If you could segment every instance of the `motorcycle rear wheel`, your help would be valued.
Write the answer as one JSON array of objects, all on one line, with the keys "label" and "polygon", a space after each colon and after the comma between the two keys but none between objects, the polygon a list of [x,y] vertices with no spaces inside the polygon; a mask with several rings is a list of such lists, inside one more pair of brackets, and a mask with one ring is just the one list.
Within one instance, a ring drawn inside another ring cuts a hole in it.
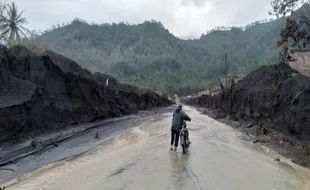
[{"label": "motorcycle rear wheel", "polygon": [[184,144],[182,144],[182,148],[183,154],[186,154],[186,149]]}]

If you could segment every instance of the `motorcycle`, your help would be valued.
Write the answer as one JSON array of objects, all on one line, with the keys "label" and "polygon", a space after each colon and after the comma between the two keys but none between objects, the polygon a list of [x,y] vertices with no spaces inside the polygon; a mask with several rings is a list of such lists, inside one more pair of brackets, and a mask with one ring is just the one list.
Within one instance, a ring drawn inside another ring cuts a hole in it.
[{"label": "motorcycle", "polygon": [[189,149],[189,147],[191,143],[189,140],[189,136],[187,127],[186,126],[186,121],[184,121],[183,124],[180,134],[180,143],[182,147],[183,154],[186,154],[188,149]]}]

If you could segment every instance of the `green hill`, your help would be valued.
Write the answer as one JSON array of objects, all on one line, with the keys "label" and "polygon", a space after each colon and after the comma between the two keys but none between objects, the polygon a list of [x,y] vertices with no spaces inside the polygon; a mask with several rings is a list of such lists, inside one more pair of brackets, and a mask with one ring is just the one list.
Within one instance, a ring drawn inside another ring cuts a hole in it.
[{"label": "green hill", "polygon": [[183,94],[187,94],[206,87],[206,80],[214,79],[224,74],[224,54],[228,53],[228,63],[230,72],[237,71],[249,71],[258,68],[260,65],[274,63],[277,55],[277,49],[275,43],[278,38],[279,33],[284,24],[284,20],[280,19],[267,22],[255,22],[243,28],[231,27],[233,28],[217,28],[203,35],[199,39],[191,40],[183,40],[176,37],[169,32],[160,22],[150,21],[135,25],[130,25],[125,23],[113,24],[90,24],[78,19],[74,19],[71,23],[45,32],[40,38],[49,48],[74,60],[84,67],[94,71],[100,71],[113,75],[121,81],[144,87],[155,88],[162,92]]}]

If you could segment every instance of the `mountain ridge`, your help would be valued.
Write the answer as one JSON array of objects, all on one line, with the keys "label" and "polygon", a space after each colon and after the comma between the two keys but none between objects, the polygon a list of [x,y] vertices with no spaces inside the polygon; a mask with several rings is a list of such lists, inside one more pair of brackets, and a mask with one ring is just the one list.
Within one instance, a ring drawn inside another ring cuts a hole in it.
[{"label": "mountain ridge", "polygon": [[196,92],[200,89],[205,87],[205,81],[219,77],[224,74],[224,53],[228,54],[228,58],[229,72],[239,71],[246,72],[257,68],[262,65],[275,63],[278,51],[275,43],[278,37],[280,31],[284,25],[284,18],[265,22],[255,22],[243,28],[233,27],[219,27],[203,35],[199,39],[187,40],[176,37],[165,28],[161,22],[153,21],[146,21],[140,24],[130,25],[125,23],[113,24],[88,24],[87,22],[77,19],[68,24],[43,33],[39,38],[51,49],[72,59],[93,72],[100,71],[114,76],[121,81],[143,87],[150,87],[166,93],[170,93],[187,94],[191,92]]}]

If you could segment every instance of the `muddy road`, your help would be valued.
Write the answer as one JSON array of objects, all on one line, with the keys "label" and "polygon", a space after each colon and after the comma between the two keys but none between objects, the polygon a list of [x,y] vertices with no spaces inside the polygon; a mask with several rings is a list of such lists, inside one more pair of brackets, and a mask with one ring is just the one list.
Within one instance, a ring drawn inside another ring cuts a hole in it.
[{"label": "muddy road", "polygon": [[29,173],[21,178],[21,182],[7,188],[11,190],[25,190],[52,189],[63,190],[72,189],[76,190],[129,189],[147,189],[151,190],[166,189],[198,189],[223,190],[227,189],[234,190],[298,190],[309,189],[310,172],[281,157],[279,162],[272,160],[279,156],[256,145],[238,139],[236,134],[231,128],[197,112],[193,109],[185,107],[185,111],[194,119],[188,124],[192,143],[188,155],[182,155],[180,147],[176,153],[169,150],[171,114],[167,117],[148,121],[119,135],[109,140],[83,155],[76,158],[51,164],[40,169]]}]

